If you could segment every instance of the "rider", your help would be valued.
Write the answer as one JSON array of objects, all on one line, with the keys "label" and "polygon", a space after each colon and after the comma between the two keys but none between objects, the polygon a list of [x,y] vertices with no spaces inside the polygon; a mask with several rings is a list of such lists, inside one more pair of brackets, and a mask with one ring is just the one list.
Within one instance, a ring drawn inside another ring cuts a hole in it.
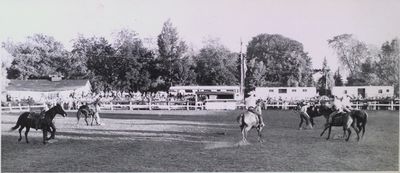
[{"label": "rider", "polygon": [[350,96],[347,95],[340,99],[336,96],[334,97],[333,106],[334,107],[332,107],[335,111],[330,114],[327,120],[326,126],[332,122],[332,118],[336,115],[340,113],[347,113],[351,112],[352,108],[351,107]]},{"label": "rider", "polygon": [[262,101],[261,100],[257,100],[255,104],[255,107],[251,106],[248,107],[248,111],[249,111],[257,115],[259,120],[259,125],[260,127],[264,127],[265,125],[265,123],[263,121],[262,112],[261,105]]}]

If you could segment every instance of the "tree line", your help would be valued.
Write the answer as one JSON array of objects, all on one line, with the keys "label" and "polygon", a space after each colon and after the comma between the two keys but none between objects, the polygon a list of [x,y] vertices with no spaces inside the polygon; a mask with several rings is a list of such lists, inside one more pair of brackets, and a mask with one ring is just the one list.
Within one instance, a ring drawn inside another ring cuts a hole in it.
[{"label": "tree line", "polygon": [[[146,92],[167,91],[170,86],[177,85],[240,85],[240,53],[231,51],[215,39],[209,39],[200,50],[195,53],[179,35],[177,28],[173,26],[171,21],[167,20],[157,38],[157,48],[153,49],[146,47],[136,31],[129,29],[123,29],[115,34],[111,40],[96,36],[88,37],[80,36],[72,41],[72,51],[67,51],[62,44],[51,36],[40,34],[35,34],[29,37],[23,42],[4,41],[1,46],[13,57],[12,63],[8,63],[6,71],[8,79],[40,79],[53,74],[63,75],[65,79],[90,79],[94,92],[107,91]],[[249,40],[245,57],[247,70],[245,84],[247,93],[258,86],[326,86],[327,81],[333,86],[341,78],[340,73],[327,72],[317,81],[313,81],[312,75],[316,72],[312,67],[311,57],[303,50],[303,44],[295,40],[276,34],[260,34]],[[399,43],[397,39],[384,43],[380,50],[371,51],[366,44],[355,39],[352,35],[344,34],[328,40],[328,44],[335,50],[342,63],[350,72],[347,85],[380,84],[395,85],[398,90],[399,76]],[[324,68],[328,68],[325,63]],[[336,76],[334,80],[332,76]]]}]

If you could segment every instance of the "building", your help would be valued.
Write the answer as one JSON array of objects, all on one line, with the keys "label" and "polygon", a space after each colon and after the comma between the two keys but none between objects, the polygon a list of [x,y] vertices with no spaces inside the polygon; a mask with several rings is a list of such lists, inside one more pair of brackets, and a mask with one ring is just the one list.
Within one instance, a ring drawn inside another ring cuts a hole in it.
[{"label": "building", "polygon": [[199,94],[207,96],[208,99],[229,99],[240,100],[240,87],[238,86],[171,86],[169,90],[169,94],[175,96],[179,94],[183,96],[192,95],[197,95]]},{"label": "building", "polygon": [[392,86],[337,86],[332,88],[332,95],[339,96],[337,97],[342,97],[348,95],[354,98],[380,98],[393,97],[394,95],[394,87]]},{"label": "building", "polygon": [[308,99],[319,95],[318,94],[316,88],[317,87],[256,87],[254,94],[258,99],[262,99],[265,100],[269,98],[276,99],[291,100],[295,100]]},{"label": "building", "polygon": [[2,95],[10,100],[17,100],[26,99],[29,97],[38,102],[60,98],[63,99],[68,99],[72,95],[78,98],[91,93],[91,83],[87,80],[60,80],[11,80],[6,88],[6,91]]},{"label": "building", "polygon": [[240,95],[240,86],[172,86],[169,90],[169,94],[175,96],[179,95],[186,96],[191,95],[195,96],[196,104],[200,101],[204,103],[204,108],[208,110],[218,110],[216,109],[231,110],[236,109],[240,102],[242,98]]}]

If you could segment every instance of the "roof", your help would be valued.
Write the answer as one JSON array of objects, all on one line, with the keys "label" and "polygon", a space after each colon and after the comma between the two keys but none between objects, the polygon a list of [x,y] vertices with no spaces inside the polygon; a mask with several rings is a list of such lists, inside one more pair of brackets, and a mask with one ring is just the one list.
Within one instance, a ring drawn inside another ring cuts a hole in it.
[{"label": "roof", "polygon": [[87,84],[88,80],[63,80],[59,81],[39,80],[11,80],[6,88],[7,91],[23,91],[44,92],[59,91],[74,90],[83,87]]},{"label": "roof", "polygon": [[201,95],[233,95],[236,93],[232,92],[228,92],[216,91],[217,92],[211,91],[198,91],[200,92],[196,92],[196,94]]}]

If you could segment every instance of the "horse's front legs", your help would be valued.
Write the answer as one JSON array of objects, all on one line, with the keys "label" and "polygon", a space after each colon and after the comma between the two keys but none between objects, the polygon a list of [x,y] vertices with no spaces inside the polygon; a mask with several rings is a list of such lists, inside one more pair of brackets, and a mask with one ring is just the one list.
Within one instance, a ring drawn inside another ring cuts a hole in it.
[{"label": "horse's front legs", "polygon": [[28,138],[28,134],[30,130],[30,127],[26,127],[25,135],[26,143],[29,143]]},{"label": "horse's front legs", "polygon": [[323,135],[325,131],[330,127],[328,126],[327,125],[320,135],[321,137]]},{"label": "horse's front legs", "polygon": [[43,144],[46,144],[47,132],[47,130],[44,126],[42,130],[43,134]]},{"label": "horse's front legs", "polygon": [[329,124],[328,137],[326,139],[327,141],[330,137],[331,131],[332,126],[330,125]]},{"label": "horse's front legs", "polygon": [[[54,124],[52,123],[51,123],[48,129],[48,130],[51,134],[52,135],[48,138],[46,139],[48,140],[56,138],[55,137],[56,128]],[[46,136],[47,138],[47,135]]]}]

